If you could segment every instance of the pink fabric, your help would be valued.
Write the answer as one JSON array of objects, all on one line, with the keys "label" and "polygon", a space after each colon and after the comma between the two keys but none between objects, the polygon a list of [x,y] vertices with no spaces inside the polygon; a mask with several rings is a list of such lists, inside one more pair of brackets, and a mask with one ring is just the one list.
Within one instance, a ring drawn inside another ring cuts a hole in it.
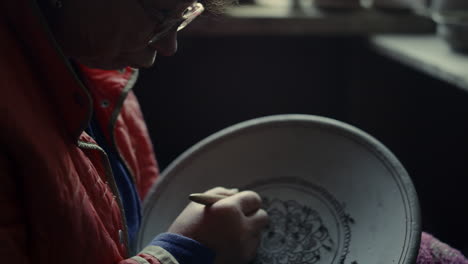
[{"label": "pink fabric", "polygon": [[468,261],[459,251],[452,248],[446,244],[441,242],[429,234],[423,232],[421,240],[421,244],[417,260],[417,264],[468,264]]}]

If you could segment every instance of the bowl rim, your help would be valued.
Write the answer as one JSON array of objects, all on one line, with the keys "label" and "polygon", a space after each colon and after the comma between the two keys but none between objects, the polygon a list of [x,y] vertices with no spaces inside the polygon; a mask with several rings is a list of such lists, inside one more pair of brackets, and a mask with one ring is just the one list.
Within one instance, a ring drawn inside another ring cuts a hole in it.
[{"label": "bowl rim", "polygon": [[293,122],[297,125],[303,126],[304,125],[317,126],[321,129],[330,131],[358,142],[379,158],[383,162],[393,171],[404,191],[404,198],[407,203],[407,209],[411,214],[410,233],[408,239],[408,243],[404,252],[404,261],[398,264],[411,264],[415,262],[419,251],[422,230],[421,225],[421,217],[418,196],[412,181],[404,167],[390,150],[371,135],[349,124],[330,118],[312,115],[298,114],[283,114],[256,118],[233,125],[211,135],[200,141],[184,152],[169,165],[162,173],[156,184],[153,185],[146,197],[143,204],[142,216],[143,216],[141,228],[136,241],[137,247],[142,248],[143,232],[147,223],[147,219],[150,214],[155,200],[159,199],[159,190],[163,189],[170,183],[172,175],[177,175],[179,170],[182,170],[191,160],[195,159],[209,148],[231,138],[250,130],[263,128],[271,126],[282,125]]}]

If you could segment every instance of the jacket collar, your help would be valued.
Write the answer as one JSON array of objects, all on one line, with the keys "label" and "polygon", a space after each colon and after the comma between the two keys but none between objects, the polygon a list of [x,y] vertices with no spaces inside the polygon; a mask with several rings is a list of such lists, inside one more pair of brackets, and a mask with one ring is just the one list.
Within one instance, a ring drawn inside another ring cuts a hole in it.
[{"label": "jacket collar", "polygon": [[128,94],[131,90],[138,76],[138,70],[128,67],[125,68],[119,71],[115,70],[113,71],[96,69],[92,69],[82,65],[78,65],[78,69],[82,76],[82,79],[88,88],[93,99],[94,118],[98,121],[101,129],[105,132],[104,134],[107,140],[113,144],[115,144],[113,131],[118,117]]}]

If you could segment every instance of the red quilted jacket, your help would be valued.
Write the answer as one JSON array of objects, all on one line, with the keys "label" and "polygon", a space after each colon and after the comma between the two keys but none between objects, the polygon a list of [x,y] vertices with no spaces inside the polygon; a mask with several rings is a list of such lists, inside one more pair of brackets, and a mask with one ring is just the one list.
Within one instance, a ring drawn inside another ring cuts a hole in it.
[{"label": "red quilted jacket", "polygon": [[91,70],[81,67],[80,71],[82,82],[54,43],[34,0],[0,1],[0,93],[0,258],[2,263],[163,263],[176,263],[175,259],[161,248],[151,247],[134,257],[128,255],[127,231],[121,202],[106,154],[84,130],[93,111],[104,129],[104,133],[124,162],[133,178],[142,200],[158,176],[158,171],[150,140],[136,98],[130,90],[137,77],[137,71],[130,68],[120,71]]}]

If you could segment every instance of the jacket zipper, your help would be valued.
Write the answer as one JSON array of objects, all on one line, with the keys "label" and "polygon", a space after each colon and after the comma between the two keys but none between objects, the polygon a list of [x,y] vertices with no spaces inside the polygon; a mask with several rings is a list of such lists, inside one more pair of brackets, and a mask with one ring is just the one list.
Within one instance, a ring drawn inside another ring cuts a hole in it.
[{"label": "jacket zipper", "polygon": [[[122,198],[119,193],[117,185],[115,181],[109,159],[107,153],[99,145],[78,140],[78,144],[79,148],[96,150],[100,151],[103,157],[103,161],[106,169],[106,177],[114,196],[115,196],[119,207],[122,219],[124,236],[124,244],[126,248],[127,258],[131,252],[130,251],[132,250],[129,244],[129,236],[127,222],[123,205]],[[114,129],[116,121],[123,105],[125,99],[133,87],[138,77],[138,72],[136,69],[134,73],[124,88],[120,97],[112,114],[108,129],[109,129],[111,137],[112,142],[112,146],[118,155],[130,176],[132,180],[133,184],[136,184],[136,180],[133,172],[127,162],[123,157],[116,143]],[[138,194],[138,190],[136,189],[136,190]]]},{"label": "jacket zipper", "polygon": [[[138,77],[138,71],[136,70],[129,79],[120,96],[112,113],[108,128],[110,133],[111,143],[113,148],[122,162],[132,181],[135,186],[135,190],[139,198],[140,196],[137,186],[135,175],[128,163],[124,158],[116,142],[115,133],[114,134],[115,128],[115,124],[123,106],[123,104],[128,94],[132,89]],[[136,254],[132,251],[138,250],[134,246],[130,246],[129,240],[129,236],[128,231],[125,232],[127,244],[127,252],[131,254]],[[125,225],[127,228],[127,224],[125,220]]]},{"label": "jacket zipper", "polygon": [[82,141],[78,140],[78,147],[83,149],[96,150],[100,152],[102,156],[104,166],[105,166],[106,179],[110,186],[112,192],[117,201],[120,211],[122,219],[123,224],[124,240],[124,244],[126,248],[127,258],[130,250],[129,246],[128,231],[127,222],[123,205],[122,200],[115,181],[109,159],[107,154],[101,147],[96,144]]}]

